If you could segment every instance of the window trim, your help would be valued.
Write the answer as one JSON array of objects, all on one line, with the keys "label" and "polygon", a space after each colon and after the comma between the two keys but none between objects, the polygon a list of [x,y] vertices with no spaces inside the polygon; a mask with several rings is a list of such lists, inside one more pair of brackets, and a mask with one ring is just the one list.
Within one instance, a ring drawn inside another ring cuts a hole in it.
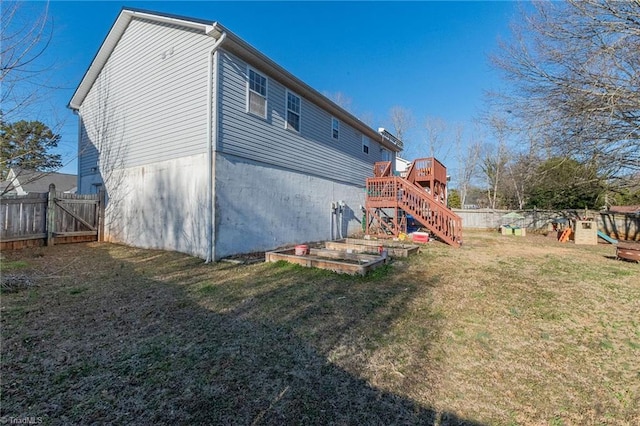
[{"label": "window trim", "polygon": [[[246,112],[252,115],[266,120],[268,115],[268,98],[269,80],[267,75],[250,66],[247,66],[246,83]],[[265,104],[265,108],[264,115],[261,115],[255,112],[250,110],[250,91],[263,98],[264,98]],[[251,72],[252,72],[264,78],[265,80],[265,95],[264,95],[250,88],[251,76],[250,78]]]},{"label": "window trim", "polygon": [[[381,160],[384,161],[393,161],[393,156],[391,150],[387,149],[388,148],[381,147],[380,150],[381,156]],[[385,157],[385,152],[388,156],[388,158],[386,160]]]},{"label": "window trim", "polygon": [[[340,139],[340,120],[333,116],[331,118],[331,139],[339,141]],[[334,128],[334,124],[336,125]]]},{"label": "window trim", "polygon": [[367,136],[363,134],[362,137],[362,152],[367,155],[371,154],[370,153],[370,140]]},{"label": "window trim", "polygon": [[[285,107],[284,128],[293,132],[301,133],[302,121],[302,98],[294,92],[286,88],[285,93]],[[299,111],[297,112],[289,109],[289,95],[295,96],[298,100],[299,107]],[[296,129],[292,126],[289,125],[289,112],[294,113],[292,114],[297,114],[298,118],[298,129]]]}]

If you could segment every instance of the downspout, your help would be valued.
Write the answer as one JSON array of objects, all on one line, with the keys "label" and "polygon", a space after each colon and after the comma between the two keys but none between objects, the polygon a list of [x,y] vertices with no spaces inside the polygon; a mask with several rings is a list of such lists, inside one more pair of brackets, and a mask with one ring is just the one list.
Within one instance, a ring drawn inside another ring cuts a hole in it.
[{"label": "downspout", "polygon": [[[226,37],[226,32],[222,33],[209,52],[208,86],[207,107],[207,207],[208,211],[207,218],[207,256],[205,262],[208,263],[213,262],[214,252],[213,248],[214,238],[215,214],[213,193],[214,189],[213,163],[214,157],[213,151],[217,145],[218,133],[218,110],[217,106],[218,102],[219,82],[217,78],[218,64],[218,55],[215,53]],[[216,78],[215,92],[215,96],[213,92],[213,82],[214,74]]]},{"label": "downspout", "polygon": [[78,172],[76,181],[77,187],[77,193],[81,194],[85,193],[81,185],[82,179],[81,159],[82,155],[82,117],[79,109],[72,109],[72,111],[78,118],[78,129],[77,127],[78,146],[77,151],[78,155],[77,160],[78,166],[77,168]]}]

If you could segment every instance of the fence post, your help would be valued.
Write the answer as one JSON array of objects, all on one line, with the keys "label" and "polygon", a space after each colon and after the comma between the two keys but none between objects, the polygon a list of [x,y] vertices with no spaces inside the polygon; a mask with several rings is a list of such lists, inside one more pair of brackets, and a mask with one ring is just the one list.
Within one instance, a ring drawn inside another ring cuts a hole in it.
[{"label": "fence post", "polygon": [[54,246],[55,218],[55,186],[52,182],[49,186],[47,210],[46,230],[47,236],[47,246]]},{"label": "fence post", "polygon": [[103,243],[104,239],[104,231],[105,209],[105,192],[104,188],[99,189],[98,198],[98,241]]}]

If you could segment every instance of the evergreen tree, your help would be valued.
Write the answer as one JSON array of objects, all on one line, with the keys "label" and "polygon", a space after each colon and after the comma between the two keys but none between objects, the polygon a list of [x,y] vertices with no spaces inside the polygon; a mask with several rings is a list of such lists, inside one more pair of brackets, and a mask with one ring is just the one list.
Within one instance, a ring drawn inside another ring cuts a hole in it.
[{"label": "evergreen tree", "polygon": [[52,172],[62,167],[61,155],[52,153],[52,149],[57,147],[60,137],[42,122],[22,120],[14,123],[0,122],[0,176],[5,179],[10,168],[17,168],[45,172]]}]

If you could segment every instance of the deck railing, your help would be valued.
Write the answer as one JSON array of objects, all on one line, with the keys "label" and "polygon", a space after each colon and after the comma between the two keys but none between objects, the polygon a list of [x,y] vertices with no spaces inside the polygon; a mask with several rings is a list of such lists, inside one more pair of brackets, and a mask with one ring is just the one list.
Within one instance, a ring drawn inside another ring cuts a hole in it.
[{"label": "deck railing", "polygon": [[417,183],[431,181],[435,181],[446,185],[446,167],[435,158],[431,157],[432,158],[422,158],[414,160],[411,164],[407,174],[407,180],[413,183]]},{"label": "deck railing", "polygon": [[390,176],[392,177],[380,177],[368,178],[366,182],[366,189],[367,193],[366,204],[366,210],[381,208],[399,208],[410,214],[419,222],[446,243],[456,246],[460,246],[462,241],[462,221],[457,215],[439,202],[429,193],[404,178]]},{"label": "deck railing", "polygon": [[387,161],[383,162],[378,162],[374,163],[374,176],[377,177],[391,176],[391,163],[390,161]]}]

